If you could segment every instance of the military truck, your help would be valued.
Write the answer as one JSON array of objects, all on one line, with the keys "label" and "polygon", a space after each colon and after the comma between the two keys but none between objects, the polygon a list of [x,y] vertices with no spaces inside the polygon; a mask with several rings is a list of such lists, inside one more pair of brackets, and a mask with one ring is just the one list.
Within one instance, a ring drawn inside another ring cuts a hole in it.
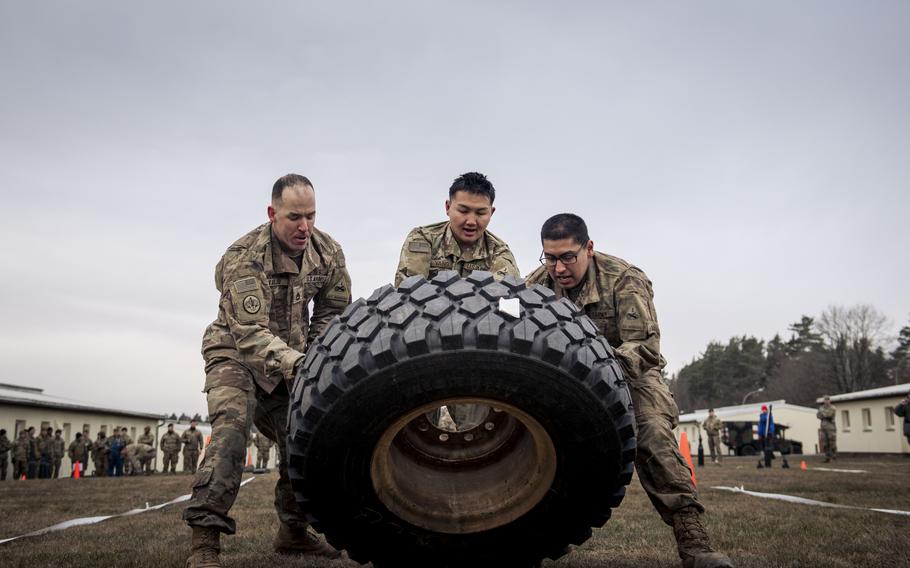
[{"label": "military truck", "polygon": [[[761,441],[758,436],[758,421],[724,421],[723,425],[722,442],[737,456],[751,456],[760,454],[762,449]],[[802,442],[786,439],[786,430],[790,427],[780,424],[775,424],[775,432],[771,441],[773,450],[785,455],[803,453]]]}]

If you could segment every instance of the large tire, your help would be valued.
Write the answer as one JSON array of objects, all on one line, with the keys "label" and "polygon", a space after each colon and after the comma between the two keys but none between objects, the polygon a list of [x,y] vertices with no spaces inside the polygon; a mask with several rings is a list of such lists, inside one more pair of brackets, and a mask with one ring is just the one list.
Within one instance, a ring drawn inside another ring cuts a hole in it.
[{"label": "large tire", "polygon": [[[509,277],[497,283],[489,272],[474,272],[465,279],[447,270],[428,282],[422,277],[407,278],[397,290],[388,284],[350,306],[311,347],[293,388],[288,437],[289,474],[296,496],[315,528],[356,561],[381,566],[530,566],[545,557],[556,558],[591,536],[591,527],[601,527],[621,501],[632,475],[635,450],[634,417],[629,394],[613,351],[588,318],[566,299],[557,300],[553,291]],[[432,411],[444,405],[472,409],[487,407],[480,422],[455,430],[432,420]],[[500,298],[519,298],[522,312],[518,319],[498,310]]]}]

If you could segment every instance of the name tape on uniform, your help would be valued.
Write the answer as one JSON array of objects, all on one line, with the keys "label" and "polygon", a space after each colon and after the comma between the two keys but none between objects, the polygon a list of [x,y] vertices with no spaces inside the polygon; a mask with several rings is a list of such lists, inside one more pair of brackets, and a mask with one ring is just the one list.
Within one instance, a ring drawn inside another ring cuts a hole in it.
[{"label": "name tape on uniform", "polygon": [[906,516],[910,516],[910,511],[876,508],[871,508],[830,503],[801,497],[782,494],[755,492],[746,490],[742,487],[713,486],[712,489],[716,489],[721,490],[744,494],[757,497],[784,501],[792,503],[824,507],[857,510],[864,510]]},{"label": "name tape on uniform", "polygon": [[[25,534],[0,540],[0,544],[2,544],[22,538],[37,536],[48,533],[63,530],[74,527],[95,524],[110,519],[130,516],[150,511],[158,510],[171,505],[191,500],[191,494],[186,494],[178,497],[168,502],[152,506],[147,503],[145,508],[137,509],[133,509],[119,514],[93,517],[79,518],[66,521]],[[256,476],[252,476],[241,482],[240,487],[254,480]]]}]

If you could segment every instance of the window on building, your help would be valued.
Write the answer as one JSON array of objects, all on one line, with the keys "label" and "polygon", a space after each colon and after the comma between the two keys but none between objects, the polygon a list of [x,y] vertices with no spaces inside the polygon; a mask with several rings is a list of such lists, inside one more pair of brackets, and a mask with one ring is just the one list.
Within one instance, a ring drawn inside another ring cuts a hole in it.
[{"label": "window on building", "polygon": [[24,430],[26,430],[26,421],[24,420],[16,420],[15,423],[15,437],[18,438],[20,432]]},{"label": "window on building", "polygon": [[87,435],[91,436],[90,435],[90,424],[86,424],[88,423],[84,424],[83,425],[82,432],[84,436]]},{"label": "window on building", "polygon": [[47,429],[51,427],[51,426],[50,422],[43,421],[41,424],[41,432],[46,432]]},{"label": "window on building", "polygon": [[842,420],[842,431],[850,431],[850,414],[848,410],[844,410],[841,412]]},{"label": "window on building", "polygon": [[105,433],[107,436],[107,426],[102,424],[99,428],[99,431]]},{"label": "window on building", "polygon": [[136,438],[136,427],[131,427],[130,432],[130,437],[134,442]]},{"label": "window on building", "polygon": [[886,430],[893,431],[895,428],[895,416],[893,407],[887,407],[884,409],[885,415],[885,422]]},{"label": "window on building", "polygon": [[71,423],[64,423],[63,426],[62,430],[63,430],[62,434],[63,438],[66,442],[70,442],[72,438],[71,437]]},{"label": "window on building", "polygon": [[871,409],[865,407],[862,411],[862,415],[863,427],[864,431],[872,431]]}]

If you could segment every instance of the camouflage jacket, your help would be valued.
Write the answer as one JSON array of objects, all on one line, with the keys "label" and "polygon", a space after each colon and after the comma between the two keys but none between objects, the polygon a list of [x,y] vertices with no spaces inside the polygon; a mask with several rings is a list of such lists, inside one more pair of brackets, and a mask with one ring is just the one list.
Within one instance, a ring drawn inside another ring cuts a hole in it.
[{"label": "camouflage jacket", "polygon": [[103,438],[105,439],[97,438],[92,445],[91,450],[92,458],[97,460],[102,458],[105,454],[109,453],[109,448],[107,444],[108,437]]},{"label": "camouflage jacket", "polygon": [[484,232],[482,237],[469,251],[461,249],[446,221],[413,229],[406,238],[401,250],[399,264],[395,274],[394,283],[396,287],[408,276],[421,275],[429,279],[442,270],[454,270],[463,277],[475,270],[491,271],[498,280],[509,275],[521,277],[515,259],[506,243],[488,231]]},{"label": "camouflage jacket", "polygon": [[836,430],[835,418],[836,416],[836,408],[832,405],[825,405],[823,404],[817,412],[817,417],[820,421],[820,425],[821,429]]},{"label": "camouflage jacket", "polygon": [[264,452],[269,451],[274,444],[270,439],[265,436],[260,434],[255,438],[254,442],[257,449]]},{"label": "camouflage jacket", "polygon": [[68,451],[68,455],[71,461],[85,463],[88,456],[86,451],[86,447],[81,440],[78,441],[74,440],[69,446]]},{"label": "camouflage jacket", "polygon": [[201,431],[187,429],[180,435],[180,440],[183,445],[183,452],[199,452],[203,447],[204,443],[204,439]]},{"label": "camouflage jacket", "polygon": [[15,461],[24,461],[28,460],[29,448],[30,443],[28,437],[20,437],[12,445],[12,459]]},{"label": "camouflage jacket", "polygon": [[711,417],[710,416],[704,421],[703,426],[706,433],[711,436],[719,435],[723,427],[723,423],[717,416]]},{"label": "camouflage jacket", "polygon": [[65,441],[61,438],[55,437],[51,440],[52,455],[52,459],[57,460],[62,459],[66,453],[66,448]]},{"label": "camouflage jacket", "polygon": [[132,443],[124,447],[123,452],[123,457],[128,460],[137,459],[141,461],[151,460],[156,454],[154,447],[150,445],[136,442],[138,443]]},{"label": "camouflage jacket", "polygon": [[12,444],[6,436],[5,434],[0,437],[0,460],[5,461],[8,459],[8,455],[11,448],[12,448]]},{"label": "camouflage jacket", "polygon": [[160,440],[159,448],[164,452],[172,452],[179,451],[181,446],[181,437],[175,432],[166,432]]},{"label": "camouflage jacket", "polygon": [[667,364],[660,352],[660,332],[653,300],[652,286],[644,272],[621,259],[596,251],[589,265],[586,281],[575,290],[565,290],[552,281],[545,266],[541,266],[527,277],[527,285],[540,284],[555,291],[558,297],[569,297],[591,319],[613,348],[628,381],[633,382],[647,374],[660,378],[660,370]]},{"label": "camouflage jacket", "polygon": [[37,438],[38,455],[43,459],[53,459],[54,455],[54,451],[53,436],[42,435]]},{"label": "camouflage jacket", "polygon": [[154,447],[155,445],[154,435],[150,433],[144,433],[137,438],[137,443],[142,444],[148,445]]},{"label": "camouflage jacket", "polygon": [[[282,379],[293,380],[296,365],[302,357],[307,345],[319,335],[331,319],[342,312],[351,301],[350,282],[341,246],[324,232],[314,229],[299,270],[293,258],[285,254],[272,236],[270,223],[255,229],[231,245],[216,267],[215,284],[221,295],[218,317],[206,330],[201,347],[208,371],[223,359],[232,359],[245,366],[259,386],[270,393]],[[308,304],[312,299],[314,304],[312,318],[308,312]],[[207,384],[206,390],[219,385]]]}]

